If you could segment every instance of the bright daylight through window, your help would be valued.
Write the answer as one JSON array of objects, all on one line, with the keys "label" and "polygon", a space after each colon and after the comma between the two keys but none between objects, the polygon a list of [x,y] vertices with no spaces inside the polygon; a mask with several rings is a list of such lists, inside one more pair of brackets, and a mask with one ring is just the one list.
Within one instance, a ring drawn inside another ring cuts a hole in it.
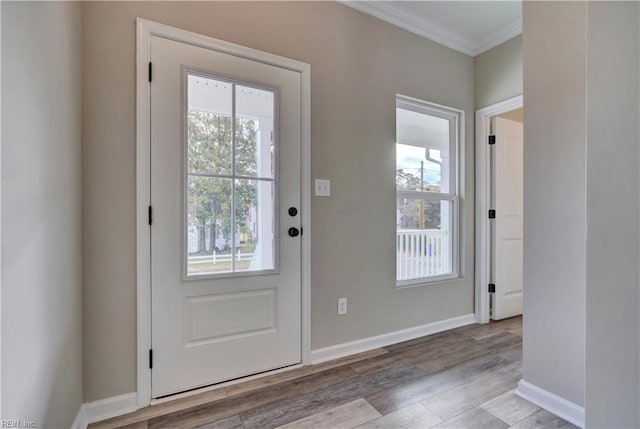
[{"label": "bright daylight through window", "polygon": [[277,176],[275,157],[275,95],[273,91],[210,77],[189,73],[187,82],[188,94],[186,117],[187,132],[186,165],[186,242],[187,276],[196,276],[269,271],[276,268],[275,211],[275,180]]},{"label": "bright daylight through window", "polygon": [[404,286],[457,277],[458,273],[458,201],[457,158],[459,139],[460,113],[455,111],[411,99],[398,97],[396,103],[396,273],[397,286]]}]

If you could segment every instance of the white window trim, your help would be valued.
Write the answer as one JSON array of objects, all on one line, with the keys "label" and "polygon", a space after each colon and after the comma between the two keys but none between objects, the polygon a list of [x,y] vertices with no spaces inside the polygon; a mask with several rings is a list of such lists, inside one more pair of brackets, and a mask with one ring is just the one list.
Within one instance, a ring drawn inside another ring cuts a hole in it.
[{"label": "white window trim", "polygon": [[460,154],[464,145],[464,111],[403,95],[396,94],[396,107],[449,120],[454,119],[450,131],[455,133],[455,142],[450,151],[449,163],[450,181],[448,193],[441,193],[418,191],[396,191],[396,196],[402,196],[429,201],[436,201],[447,200],[451,201],[452,213],[452,272],[447,274],[403,280],[396,280],[396,289],[433,285],[445,281],[455,280],[461,278],[461,250],[462,238],[461,234],[462,226],[460,222],[461,217],[460,212],[462,190],[460,184],[462,180]]}]

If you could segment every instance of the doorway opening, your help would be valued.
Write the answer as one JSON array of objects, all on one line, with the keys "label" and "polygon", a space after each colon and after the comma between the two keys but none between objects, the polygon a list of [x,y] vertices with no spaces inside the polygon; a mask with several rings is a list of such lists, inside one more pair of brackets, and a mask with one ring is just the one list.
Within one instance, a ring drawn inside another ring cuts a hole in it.
[{"label": "doorway opening", "polygon": [[477,205],[476,218],[476,319],[480,323],[521,315],[523,311],[523,166],[523,99],[521,95],[476,111],[476,201]]}]

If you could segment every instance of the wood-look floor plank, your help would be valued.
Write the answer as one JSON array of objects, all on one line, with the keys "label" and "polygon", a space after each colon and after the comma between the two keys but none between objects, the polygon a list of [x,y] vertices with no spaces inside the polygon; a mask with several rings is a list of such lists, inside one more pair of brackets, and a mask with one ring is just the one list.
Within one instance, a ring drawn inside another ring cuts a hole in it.
[{"label": "wood-look floor plank", "polygon": [[430,397],[462,383],[467,382],[483,375],[491,373],[512,364],[507,360],[495,355],[484,355],[438,373],[428,375],[412,380],[389,389],[385,389],[365,397],[381,414],[387,414]]},{"label": "wood-look floor plank", "polygon": [[440,424],[435,428],[442,429],[489,429],[505,429],[510,426],[481,408],[474,408]]},{"label": "wood-look floor plank", "polygon": [[511,427],[513,429],[577,429],[576,426],[542,409],[538,411],[522,420]]},{"label": "wood-look floor plank", "polygon": [[187,397],[143,408],[135,412],[89,425],[89,429],[106,429],[121,428],[139,422],[148,420],[153,418],[188,409],[205,404],[210,404],[227,398],[224,388],[217,389]]},{"label": "wood-look floor plank", "polygon": [[523,334],[522,326],[517,326],[519,327],[514,327],[506,331],[516,335],[521,336],[522,338]]},{"label": "wood-look floor plank", "polygon": [[432,368],[442,365],[442,359],[454,356],[461,361],[477,356],[482,353],[483,348],[477,341],[462,335],[458,334],[446,337],[442,337],[432,342],[427,343],[419,347],[414,347],[397,352],[399,354],[415,364],[429,365]]},{"label": "wood-look floor plank", "polygon": [[408,364],[403,364],[366,375],[315,391],[303,396],[299,396],[252,409],[241,414],[244,425],[248,429],[280,426],[312,415],[393,386],[421,376],[425,373],[415,366]]},{"label": "wood-look floor plank", "polygon": [[412,347],[421,345],[442,337],[448,337],[456,334],[452,331],[445,331],[433,334],[394,344],[389,345],[384,347],[384,349],[390,352],[396,352],[400,351],[405,350]]},{"label": "wood-look floor plank", "polygon": [[386,355],[362,360],[350,365],[352,369],[361,374],[373,373],[390,366],[406,363],[409,363],[408,359],[400,354],[394,353],[387,353]]},{"label": "wood-look floor plank", "polygon": [[321,372],[271,386],[213,403],[200,406],[151,419],[148,424],[151,429],[162,428],[174,428],[178,426],[182,428],[192,428],[224,419],[251,409],[258,408],[270,403],[280,401],[288,398],[302,396],[319,389],[339,383],[345,383],[360,376],[348,366],[342,366],[328,371]]},{"label": "wood-look floor plank", "polygon": [[526,400],[517,396],[514,390],[509,391],[496,397],[481,405],[480,407],[495,416],[499,418],[509,425],[513,425],[528,416],[539,410],[537,406]]},{"label": "wood-look floor plank", "polygon": [[478,340],[484,339],[496,334],[497,333],[507,331],[511,329],[521,327],[522,323],[522,316],[517,316],[511,318],[498,321],[492,321],[487,324],[480,324],[468,325],[454,330],[454,332],[461,333]]},{"label": "wood-look floor plank", "polygon": [[381,417],[358,426],[357,429],[387,429],[391,428],[398,429],[413,429],[418,428],[425,429],[430,428],[442,422],[442,419],[420,404],[416,403]]},{"label": "wood-look floor plank", "polygon": [[409,358],[423,355],[433,353],[438,350],[446,349],[463,344],[474,345],[475,341],[471,338],[461,334],[451,333],[453,334],[442,335],[432,338],[432,339],[411,345],[398,350],[392,350],[386,349],[391,353],[397,354]]},{"label": "wood-look floor plank", "polygon": [[146,420],[142,420],[144,421],[141,421],[125,425],[120,427],[119,429],[147,429],[148,427],[148,421]]},{"label": "wood-look floor plank", "polygon": [[350,402],[290,423],[279,427],[279,429],[350,429],[381,416],[365,399],[361,398]]},{"label": "wood-look floor plank", "polygon": [[298,378],[304,376],[313,374],[341,366],[350,364],[364,360],[368,360],[375,357],[388,354],[387,350],[380,348],[319,364],[304,367],[267,376],[253,380],[226,387],[227,396],[231,397],[258,389]]},{"label": "wood-look floor plank", "polygon": [[483,375],[468,382],[461,384],[446,391],[420,402],[446,421],[453,417],[478,406],[494,397],[514,388],[522,375],[522,371],[521,364],[517,363],[497,370],[491,373]]},{"label": "wood-look floor plank", "polygon": [[215,422],[206,424],[198,427],[195,429],[245,429],[239,415],[235,415],[235,416]]}]

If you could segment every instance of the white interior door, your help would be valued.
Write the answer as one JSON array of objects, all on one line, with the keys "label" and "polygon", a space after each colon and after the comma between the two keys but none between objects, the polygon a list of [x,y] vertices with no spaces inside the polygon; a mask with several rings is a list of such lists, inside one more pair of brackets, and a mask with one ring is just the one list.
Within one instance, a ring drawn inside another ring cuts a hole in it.
[{"label": "white interior door", "polygon": [[494,221],[493,276],[496,291],[492,295],[492,319],[497,320],[522,314],[523,308],[523,127],[521,123],[498,117],[493,121],[493,133],[497,138],[493,149],[494,161],[493,187],[494,191],[494,207],[496,211],[496,217]]},{"label": "white interior door", "polygon": [[154,36],[151,40],[152,77],[151,88],[151,200],[154,220],[151,227],[152,305],[152,394],[154,398],[298,363],[301,359],[301,238],[295,234],[300,225],[300,175],[301,91],[300,73],[211,50]]}]

